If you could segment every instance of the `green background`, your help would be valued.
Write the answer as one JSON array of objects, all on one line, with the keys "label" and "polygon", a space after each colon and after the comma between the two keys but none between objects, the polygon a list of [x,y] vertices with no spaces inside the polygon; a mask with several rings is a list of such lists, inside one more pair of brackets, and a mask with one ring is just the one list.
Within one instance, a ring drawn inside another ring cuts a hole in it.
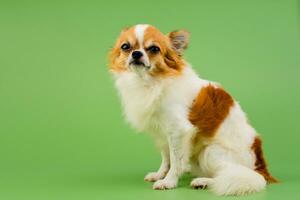
[{"label": "green background", "polygon": [[282,184],[270,185],[264,192],[240,199],[294,199],[299,196],[300,178],[299,162],[300,60],[300,51],[299,2],[290,0],[222,1],[183,1],[167,0],[135,1],[131,0],[117,1],[6,1],[0,0],[0,199],[64,199],[165,199],[219,199],[209,191],[193,191],[189,186],[190,177],[182,178],[178,189],[167,191],[152,191],[151,184],[143,181],[146,172],[156,170],[160,161],[159,153],[155,150],[152,139],[144,134],[136,134],[122,119],[120,103],[111,78],[107,70],[107,53],[123,27],[139,23],[153,24],[166,33],[175,29],[184,28],[191,32],[191,44],[185,56],[203,78],[218,81],[240,102],[253,124],[264,139],[264,150],[273,175],[281,180]]}]

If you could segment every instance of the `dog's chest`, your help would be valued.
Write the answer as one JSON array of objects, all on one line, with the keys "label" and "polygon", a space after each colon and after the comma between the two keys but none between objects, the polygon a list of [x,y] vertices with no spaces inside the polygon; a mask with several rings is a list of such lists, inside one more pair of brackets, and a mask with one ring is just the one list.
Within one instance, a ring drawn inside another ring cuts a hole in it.
[{"label": "dog's chest", "polygon": [[124,113],[128,121],[136,128],[140,131],[159,128],[162,124],[163,119],[162,119],[165,115],[165,107],[163,106],[164,98],[166,95],[164,85],[153,82],[152,84],[145,84],[134,75],[128,74],[118,78],[116,84],[117,87],[120,93],[124,110]]},{"label": "dog's chest", "polygon": [[184,131],[188,131],[193,128],[192,125],[188,119],[189,110],[192,103],[203,84],[200,79],[194,76],[188,68],[187,70],[182,76],[170,79],[156,80],[142,80],[136,73],[125,73],[117,77],[116,82],[116,86],[118,89],[121,97],[125,115],[127,119],[138,131],[157,132],[167,132],[174,129]]}]

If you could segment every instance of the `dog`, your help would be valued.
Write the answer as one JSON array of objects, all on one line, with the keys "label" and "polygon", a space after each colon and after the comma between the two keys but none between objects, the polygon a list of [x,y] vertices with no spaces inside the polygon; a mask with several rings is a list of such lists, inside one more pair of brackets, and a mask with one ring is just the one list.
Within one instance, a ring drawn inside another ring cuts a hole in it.
[{"label": "dog", "polygon": [[187,171],[196,177],[191,183],[192,188],[208,188],[218,195],[243,195],[258,192],[264,189],[267,183],[273,183],[278,182],[268,171],[262,150],[262,142],[256,131],[249,123],[238,102],[217,83],[202,79],[195,73],[190,64],[183,59],[183,51],[187,48],[189,41],[189,33],[184,30],[173,31],[166,35],[153,26],[145,24],[140,24],[123,29],[109,55],[109,70],[114,78],[115,84],[121,99],[127,121],[139,132],[146,132],[153,136],[155,142],[161,153],[162,161],[158,171],[149,173],[145,176],[144,180],[154,182],[153,189],[161,190],[175,188],[181,175]]}]

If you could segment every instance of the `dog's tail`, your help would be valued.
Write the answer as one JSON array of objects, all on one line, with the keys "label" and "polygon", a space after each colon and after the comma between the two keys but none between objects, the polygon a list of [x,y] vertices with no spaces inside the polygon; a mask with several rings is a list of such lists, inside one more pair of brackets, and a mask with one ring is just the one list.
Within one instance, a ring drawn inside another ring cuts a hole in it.
[{"label": "dog's tail", "polygon": [[241,165],[234,164],[230,164],[219,171],[219,173],[214,178],[210,187],[211,190],[218,195],[243,195],[258,192],[264,189],[266,185],[266,181],[262,175],[255,171]]},{"label": "dog's tail", "polygon": [[263,176],[268,183],[278,183],[279,181],[270,174],[268,170],[266,161],[265,161],[262,148],[262,142],[260,138],[258,137],[256,137],[252,146],[253,147],[251,147],[254,153],[256,158],[255,165],[255,171],[256,171]]}]

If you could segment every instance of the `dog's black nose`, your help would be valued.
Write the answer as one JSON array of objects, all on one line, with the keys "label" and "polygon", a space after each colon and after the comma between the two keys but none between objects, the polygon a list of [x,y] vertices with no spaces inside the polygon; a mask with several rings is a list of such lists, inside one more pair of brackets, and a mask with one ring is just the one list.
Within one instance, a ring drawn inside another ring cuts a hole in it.
[{"label": "dog's black nose", "polygon": [[131,53],[133,54],[132,55],[133,59],[137,60],[141,58],[143,55],[144,54],[140,51],[135,51]]}]

